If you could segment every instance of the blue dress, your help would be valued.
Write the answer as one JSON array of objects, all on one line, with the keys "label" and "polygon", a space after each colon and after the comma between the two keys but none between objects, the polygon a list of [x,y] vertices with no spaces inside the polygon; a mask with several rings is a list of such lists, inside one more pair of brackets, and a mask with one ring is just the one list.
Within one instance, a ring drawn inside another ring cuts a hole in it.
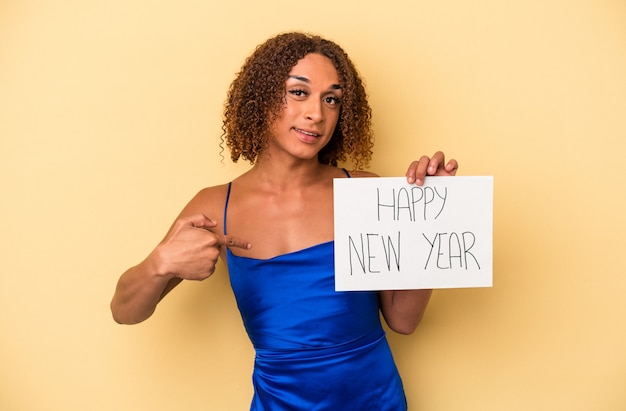
[{"label": "blue dress", "polygon": [[[254,394],[251,406],[252,411],[314,410],[345,411],[398,411],[407,409],[403,387],[380,321],[378,292],[335,292],[334,287],[334,245],[332,241],[268,259],[259,259],[236,256],[227,248],[228,267],[231,285],[247,332],[256,352],[253,375]],[[224,214],[224,230],[226,234],[226,214],[230,192],[229,185]]]}]

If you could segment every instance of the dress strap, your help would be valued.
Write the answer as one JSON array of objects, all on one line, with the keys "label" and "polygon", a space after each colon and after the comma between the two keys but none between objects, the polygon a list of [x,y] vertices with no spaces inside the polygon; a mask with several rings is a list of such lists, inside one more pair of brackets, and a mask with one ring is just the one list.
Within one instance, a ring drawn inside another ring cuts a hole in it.
[{"label": "dress strap", "polygon": [[227,235],[227,224],[226,226],[227,220],[227,211],[231,190],[232,182],[229,182],[228,185],[227,194],[224,207],[223,226],[224,235]]},{"label": "dress strap", "polygon": [[344,168],[342,168],[342,169],[348,178],[351,178],[351,176],[348,171]]}]

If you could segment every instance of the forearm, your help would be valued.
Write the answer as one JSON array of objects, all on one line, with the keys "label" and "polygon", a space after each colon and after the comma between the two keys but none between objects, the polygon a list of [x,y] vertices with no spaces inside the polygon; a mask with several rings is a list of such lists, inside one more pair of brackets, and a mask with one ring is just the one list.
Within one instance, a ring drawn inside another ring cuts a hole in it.
[{"label": "forearm", "polygon": [[121,276],[117,284],[115,293],[111,302],[111,309],[114,320],[121,324],[135,324],[143,321],[151,316],[155,310],[158,303],[166,294],[180,282],[179,279],[159,273],[155,265],[149,257],[141,263],[129,269]]},{"label": "forearm", "polygon": [[383,316],[391,329],[402,334],[411,334],[419,324],[423,316],[431,296],[433,290],[389,290],[380,292],[380,303]]}]

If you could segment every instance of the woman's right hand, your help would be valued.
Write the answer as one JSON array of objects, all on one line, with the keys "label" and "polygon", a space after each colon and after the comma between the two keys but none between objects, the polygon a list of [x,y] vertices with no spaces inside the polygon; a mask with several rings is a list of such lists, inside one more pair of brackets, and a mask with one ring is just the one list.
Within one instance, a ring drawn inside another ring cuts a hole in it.
[{"label": "woman's right hand", "polygon": [[225,236],[216,232],[216,223],[202,213],[179,218],[172,226],[166,236],[144,261],[126,271],[118,281],[115,293],[111,302],[111,310],[116,323],[133,324],[143,321],[152,315],[161,299],[183,280],[204,280],[212,275],[223,247],[237,247],[250,249],[249,243],[230,236]]},{"label": "woman's right hand", "polygon": [[187,280],[201,281],[209,277],[214,273],[218,259],[222,251],[222,247],[237,247],[245,249],[250,249],[250,243],[234,237],[214,232],[217,223],[203,214],[198,214],[179,218],[174,224],[166,236],[151,254],[149,258],[155,265],[155,272],[171,279],[176,278]]}]

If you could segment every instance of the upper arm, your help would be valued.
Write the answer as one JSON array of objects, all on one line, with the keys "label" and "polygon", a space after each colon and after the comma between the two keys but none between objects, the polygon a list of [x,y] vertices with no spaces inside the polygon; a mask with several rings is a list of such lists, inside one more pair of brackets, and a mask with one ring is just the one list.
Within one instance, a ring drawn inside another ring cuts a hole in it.
[{"label": "upper arm", "polygon": [[[186,204],[170,227],[168,234],[172,229],[178,219],[199,214],[203,214],[207,217],[217,222],[216,230],[222,232],[223,228],[223,212],[227,189],[225,184],[220,186],[207,187],[201,190]],[[160,296],[159,300],[163,299],[166,295],[183,281],[179,278],[173,278],[167,284]]]},{"label": "upper arm", "polygon": [[393,330],[402,334],[410,334],[414,331],[421,321],[432,294],[432,290],[426,289],[421,289],[417,290],[384,290],[379,292],[379,302],[381,312],[388,326]]},{"label": "upper arm", "polygon": [[202,214],[209,218],[217,223],[216,229],[223,233],[223,219],[225,202],[228,188],[226,184],[225,185],[221,185],[209,187],[202,189],[189,201],[181,211],[172,225],[179,219],[184,217],[188,217],[193,215]]}]

